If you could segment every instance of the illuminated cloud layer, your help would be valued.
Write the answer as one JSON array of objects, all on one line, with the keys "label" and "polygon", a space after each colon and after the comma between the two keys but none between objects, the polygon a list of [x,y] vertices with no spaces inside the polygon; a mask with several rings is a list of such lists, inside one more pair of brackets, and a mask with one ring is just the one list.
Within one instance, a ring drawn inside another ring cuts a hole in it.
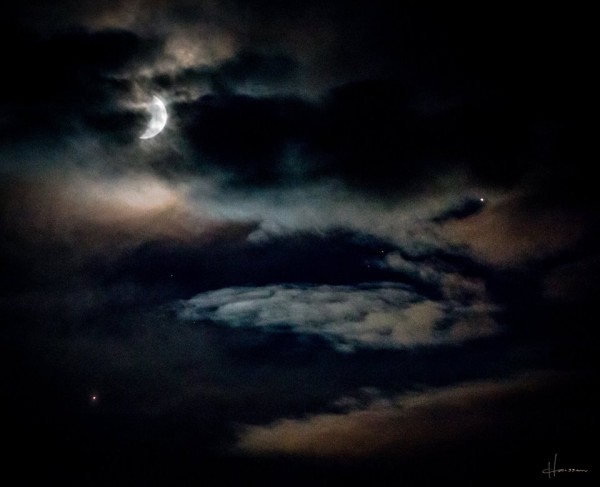
[{"label": "illuminated cloud layer", "polygon": [[484,306],[465,306],[453,308],[448,303],[425,300],[408,287],[387,283],[371,283],[360,286],[267,286],[259,288],[231,288],[204,293],[182,302],[177,307],[180,318],[187,320],[207,320],[233,327],[258,327],[274,333],[287,330],[300,334],[315,334],[323,337],[339,351],[352,351],[355,347],[378,348],[396,348],[459,343],[476,338],[489,337],[498,332],[498,328],[489,314],[491,310]]},{"label": "illuminated cloud layer", "polygon": [[[356,459],[384,454],[399,456],[414,454],[437,444],[450,444],[458,438],[467,438],[471,441],[481,441],[481,435],[493,430],[499,421],[508,423],[511,419],[510,403],[525,392],[535,394],[557,380],[557,376],[547,373],[538,373],[501,381],[485,381],[462,383],[447,387],[386,397],[370,389],[371,400],[365,405],[353,397],[340,398],[334,405],[341,412],[310,415],[302,418],[284,418],[267,425],[245,426],[240,429],[237,448],[246,453],[259,456],[289,455],[313,458]],[[500,418],[497,412],[503,408],[505,412]]]}]

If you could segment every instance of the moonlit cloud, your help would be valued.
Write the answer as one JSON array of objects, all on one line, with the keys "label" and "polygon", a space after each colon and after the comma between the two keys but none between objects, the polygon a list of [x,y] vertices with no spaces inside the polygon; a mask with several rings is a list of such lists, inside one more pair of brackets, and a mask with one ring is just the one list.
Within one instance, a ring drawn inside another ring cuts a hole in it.
[{"label": "moonlit cloud", "polygon": [[495,334],[500,330],[489,315],[490,308],[473,306],[453,307],[448,303],[426,300],[407,287],[390,283],[372,283],[359,286],[268,286],[257,288],[230,288],[200,294],[177,305],[178,315],[185,320],[209,320],[232,327],[258,327],[274,333],[279,329],[289,329],[299,334],[313,334],[321,336],[327,340],[339,351],[352,351],[356,348],[400,348],[458,343]]}]

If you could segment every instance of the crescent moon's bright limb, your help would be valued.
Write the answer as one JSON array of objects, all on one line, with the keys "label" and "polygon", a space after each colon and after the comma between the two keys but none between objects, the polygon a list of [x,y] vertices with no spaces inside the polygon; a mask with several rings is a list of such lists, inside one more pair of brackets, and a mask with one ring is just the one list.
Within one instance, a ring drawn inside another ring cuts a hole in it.
[{"label": "crescent moon's bright limb", "polygon": [[140,139],[149,139],[159,134],[163,130],[166,125],[168,118],[166,107],[163,101],[155,95],[149,108],[151,119],[144,133],[140,137]]}]

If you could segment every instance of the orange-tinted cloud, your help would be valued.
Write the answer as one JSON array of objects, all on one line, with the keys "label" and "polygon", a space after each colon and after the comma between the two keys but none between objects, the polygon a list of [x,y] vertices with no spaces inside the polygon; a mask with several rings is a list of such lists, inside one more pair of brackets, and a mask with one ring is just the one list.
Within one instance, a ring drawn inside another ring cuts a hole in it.
[{"label": "orange-tinted cloud", "polygon": [[84,252],[115,252],[149,241],[166,240],[202,244],[222,240],[234,241],[246,238],[256,227],[255,222],[222,220],[204,211],[196,204],[189,203],[186,185],[173,184],[148,174],[132,174],[116,178],[83,176],[75,174],[59,180],[55,176],[39,183],[22,182],[12,188],[4,210],[5,224],[26,240],[61,242]]},{"label": "orange-tinted cloud", "polygon": [[585,233],[585,220],[580,214],[561,207],[537,204],[532,198],[527,199],[519,195],[510,195],[495,202],[490,202],[483,211],[464,219],[450,221],[442,226],[442,234],[453,244],[466,246],[472,250],[476,257],[485,262],[504,267],[511,267],[551,256],[576,243]]},{"label": "orange-tinted cloud", "polygon": [[306,457],[343,459],[367,457],[373,455],[389,453],[404,455],[418,452],[422,448],[450,441],[459,438],[463,439],[479,435],[512,419],[503,412],[503,407],[525,393],[538,392],[558,378],[551,374],[539,373],[519,377],[510,380],[473,382],[426,391],[422,393],[401,395],[391,399],[376,398],[367,408],[353,409],[341,414],[329,413],[314,415],[299,419],[281,419],[265,426],[246,426],[241,431],[237,448],[245,453],[255,455],[288,455]]}]

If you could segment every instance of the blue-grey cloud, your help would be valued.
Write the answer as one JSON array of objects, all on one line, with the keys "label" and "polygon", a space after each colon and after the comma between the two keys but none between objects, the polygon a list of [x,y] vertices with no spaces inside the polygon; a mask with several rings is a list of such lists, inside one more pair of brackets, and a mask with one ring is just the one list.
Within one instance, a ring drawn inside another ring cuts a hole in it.
[{"label": "blue-grey cloud", "polygon": [[391,283],[372,283],[356,286],[318,286],[274,285],[261,287],[229,288],[203,293],[177,304],[178,316],[185,320],[207,320],[233,327],[259,327],[275,334],[279,330],[290,330],[299,334],[313,334],[323,336],[336,350],[347,352],[360,348],[399,348],[459,343],[477,338],[488,337],[497,334],[500,329],[492,317],[493,307],[485,303],[457,306],[450,302],[428,300],[420,296],[409,287]]}]

